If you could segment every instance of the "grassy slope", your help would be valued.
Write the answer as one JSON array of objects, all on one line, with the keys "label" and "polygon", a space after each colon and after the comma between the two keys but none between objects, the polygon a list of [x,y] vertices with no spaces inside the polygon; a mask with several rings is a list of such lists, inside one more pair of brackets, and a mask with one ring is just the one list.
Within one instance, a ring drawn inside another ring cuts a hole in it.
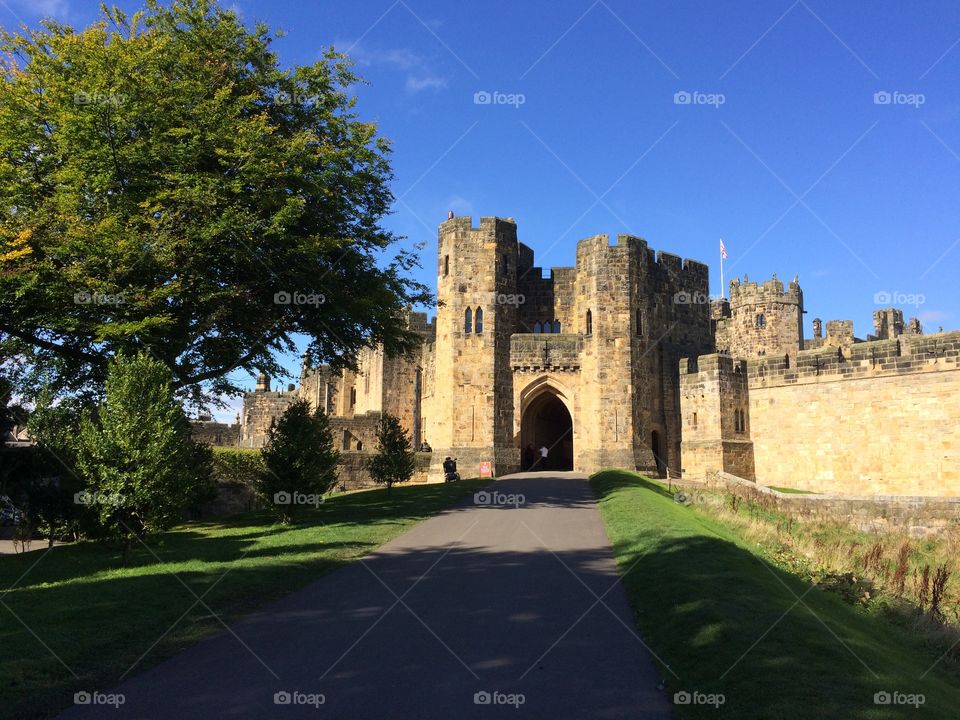
[{"label": "grassy slope", "polygon": [[[625,471],[605,471],[591,478],[640,631],[648,643],[680,679],[663,669],[670,693],[680,690],[724,693],[727,702],[718,711],[711,706],[677,706],[679,718],[733,717],[740,719],[842,718],[846,720],[958,716],[960,704],[958,681],[942,664],[920,679],[940,654],[922,646],[903,629],[870,616],[762,560],[730,530],[674,502],[662,487]],[[873,694],[881,690],[924,694],[927,700],[921,709],[874,705]],[[809,609],[795,602],[798,595]]]},{"label": "grassy slope", "polygon": [[[333,497],[318,510],[306,513],[297,525],[281,526],[265,513],[248,514],[218,522],[192,523],[147,541],[154,554],[142,546],[133,551],[129,568],[120,569],[117,548],[91,542],[23,555],[0,556],[0,589],[15,587],[0,597],[0,630],[0,718],[46,717],[69,704],[75,690],[107,690],[196,600],[174,574],[200,596],[209,607],[227,622],[271,600],[304,586],[326,573],[368,552],[461,497],[490,483],[480,480],[448,484],[394,488],[389,501],[383,489]],[[223,627],[199,604],[137,664],[137,672]],[[50,652],[24,627],[24,623],[50,648]],[[80,679],[76,679],[51,653],[55,653]]]}]

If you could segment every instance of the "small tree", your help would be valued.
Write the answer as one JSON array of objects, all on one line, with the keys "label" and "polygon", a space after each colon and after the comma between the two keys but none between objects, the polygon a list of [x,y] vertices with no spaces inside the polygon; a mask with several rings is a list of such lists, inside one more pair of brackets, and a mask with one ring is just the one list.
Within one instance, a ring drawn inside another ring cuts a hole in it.
[{"label": "small tree", "polygon": [[340,455],[333,447],[333,438],[327,417],[320,408],[311,413],[309,401],[302,399],[292,402],[270,431],[267,445],[261,450],[266,470],[259,488],[269,506],[274,507],[282,522],[291,523],[297,510],[304,505],[318,506],[323,496],[336,481],[336,465]]},{"label": "small tree", "polygon": [[378,452],[369,462],[368,469],[374,482],[387,485],[388,496],[393,484],[407,482],[412,477],[415,467],[415,456],[410,438],[397,417],[386,413],[381,416],[377,429]]},{"label": "small tree", "polygon": [[95,508],[105,531],[123,542],[123,565],[127,563],[131,543],[135,538],[167,529],[182,518],[184,510],[200,490],[203,468],[193,464],[201,455],[192,440],[183,408],[173,394],[171,371],[160,361],[142,353],[132,358],[119,355],[110,364],[106,384],[105,399],[95,414],[85,413],[80,424],[77,466],[89,485],[77,501]]}]

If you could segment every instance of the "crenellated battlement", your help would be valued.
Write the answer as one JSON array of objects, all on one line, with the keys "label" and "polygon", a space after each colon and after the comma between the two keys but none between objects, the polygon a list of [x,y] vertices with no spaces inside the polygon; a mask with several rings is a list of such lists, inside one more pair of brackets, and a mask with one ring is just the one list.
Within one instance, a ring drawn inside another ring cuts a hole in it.
[{"label": "crenellated battlement", "polygon": [[761,283],[749,281],[746,275],[742,281],[738,278],[732,279],[729,286],[730,296],[730,305],[733,310],[746,306],[773,303],[801,305],[803,301],[802,292],[797,278],[790,282],[785,291],[783,282],[773,274],[772,278]]},{"label": "crenellated battlement", "polygon": [[903,335],[893,339],[871,341],[841,346],[824,347],[800,351],[793,360],[786,356],[771,356],[748,358],[747,371],[750,387],[763,387],[824,382],[890,375],[902,375],[960,369],[960,330],[932,335]]}]

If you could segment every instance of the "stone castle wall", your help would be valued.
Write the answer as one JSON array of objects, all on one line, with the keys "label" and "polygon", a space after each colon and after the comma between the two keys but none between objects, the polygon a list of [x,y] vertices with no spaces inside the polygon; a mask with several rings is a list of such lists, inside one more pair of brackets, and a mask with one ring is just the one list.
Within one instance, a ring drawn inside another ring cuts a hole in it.
[{"label": "stone castle wall", "polygon": [[778,359],[751,359],[748,363],[751,435],[754,444],[757,478],[765,482],[821,492],[860,494],[951,496],[960,493],[960,331],[927,336],[909,336],[801,353],[792,367]]}]

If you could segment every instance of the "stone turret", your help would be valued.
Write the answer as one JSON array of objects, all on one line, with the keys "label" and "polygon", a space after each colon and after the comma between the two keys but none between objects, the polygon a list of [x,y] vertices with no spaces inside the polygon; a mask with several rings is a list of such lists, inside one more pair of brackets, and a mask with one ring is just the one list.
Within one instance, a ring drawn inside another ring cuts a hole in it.
[{"label": "stone turret", "polygon": [[783,283],[774,274],[771,279],[760,284],[736,278],[730,282],[730,319],[716,322],[716,344],[718,350],[739,357],[753,357],[767,355],[796,355],[804,346],[803,323],[803,294],[797,278],[790,282],[785,291]]}]

